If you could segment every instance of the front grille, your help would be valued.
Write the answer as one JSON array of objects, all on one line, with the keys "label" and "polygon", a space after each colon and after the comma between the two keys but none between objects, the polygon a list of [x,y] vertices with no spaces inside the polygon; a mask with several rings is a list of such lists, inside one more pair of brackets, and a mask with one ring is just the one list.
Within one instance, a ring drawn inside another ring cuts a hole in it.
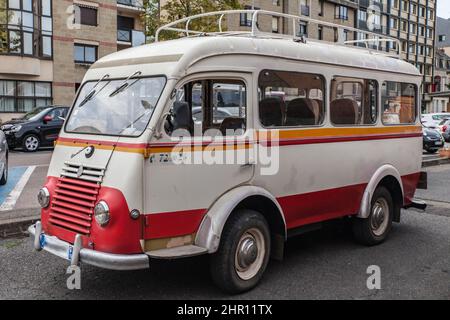
[{"label": "front grille", "polygon": [[86,166],[70,162],[65,162],[65,166],[63,168],[62,176],[80,179],[95,182],[101,183],[103,177],[105,172],[105,168],[97,166],[91,166],[93,165]]},{"label": "front grille", "polygon": [[92,217],[94,213],[94,209],[100,187],[98,183],[83,181],[75,179],[61,177],[58,181],[55,192],[53,196],[52,203],[50,210],[50,218],[49,222],[55,225],[83,235],[89,235],[91,229]]},{"label": "front grille", "polygon": [[95,206],[104,172],[104,168],[92,166],[85,166],[73,163],[66,162],[56,187],[51,204],[49,222],[54,225],[77,233],[83,235],[89,235]]}]

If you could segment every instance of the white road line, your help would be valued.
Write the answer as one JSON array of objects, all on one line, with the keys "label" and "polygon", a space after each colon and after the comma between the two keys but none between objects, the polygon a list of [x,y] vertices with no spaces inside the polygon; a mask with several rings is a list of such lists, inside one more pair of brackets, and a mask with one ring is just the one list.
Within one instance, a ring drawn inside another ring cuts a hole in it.
[{"label": "white road line", "polygon": [[19,181],[14,188],[6,198],[2,205],[0,207],[0,211],[4,211],[13,210],[17,201],[21,194],[28,181],[36,167],[37,166],[29,166],[22,176]]}]

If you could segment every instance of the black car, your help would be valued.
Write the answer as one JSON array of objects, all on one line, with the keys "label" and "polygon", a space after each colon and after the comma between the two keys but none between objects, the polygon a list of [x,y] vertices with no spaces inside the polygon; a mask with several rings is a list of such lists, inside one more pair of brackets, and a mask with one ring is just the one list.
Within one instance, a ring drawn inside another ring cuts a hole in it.
[{"label": "black car", "polygon": [[14,119],[3,124],[0,129],[5,133],[8,145],[11,150],[20,147],[29,152],[35,152],[39,147],[53,146],[54,141],[56,140],[62,127],[69,108],[64,106],[49,106],[36,108],[19,119]]},{"label": "black car", "polygon": [[443,148],[445,143],[443,138],[439,131],[438,131],[434,129],[424,127],[423,130],[423,149],[429,153],[436,153],[439,149]]}]

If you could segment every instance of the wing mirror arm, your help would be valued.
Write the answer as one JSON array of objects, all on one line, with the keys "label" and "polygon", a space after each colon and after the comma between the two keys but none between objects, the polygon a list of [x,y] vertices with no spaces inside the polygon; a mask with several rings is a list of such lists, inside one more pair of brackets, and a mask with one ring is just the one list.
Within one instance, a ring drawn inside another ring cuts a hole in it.
[{"label": "wing mirror arm", "polygon": [[169,116],[172,116],[172,111],[171,111],[164,113],[157,124],[156,127],[155,135],[154,135],[157,140],[161,139],[163,135],[162,130],[163,132],[163,125],[166,120]]}]

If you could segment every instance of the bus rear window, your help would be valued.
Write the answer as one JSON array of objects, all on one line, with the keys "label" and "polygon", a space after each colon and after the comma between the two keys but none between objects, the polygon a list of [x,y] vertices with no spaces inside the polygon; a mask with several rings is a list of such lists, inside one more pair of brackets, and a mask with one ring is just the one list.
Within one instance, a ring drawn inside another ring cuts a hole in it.
[{"label": "bus rear window", "polygon": [[417,87],[413,84],[394,82],[388,81],[383,83],[382,90],[383,119],[383,123],[387,125],[406,124],[410,124],[415,123],[417,112],[417,108],[416,104],[417,98]]}]

